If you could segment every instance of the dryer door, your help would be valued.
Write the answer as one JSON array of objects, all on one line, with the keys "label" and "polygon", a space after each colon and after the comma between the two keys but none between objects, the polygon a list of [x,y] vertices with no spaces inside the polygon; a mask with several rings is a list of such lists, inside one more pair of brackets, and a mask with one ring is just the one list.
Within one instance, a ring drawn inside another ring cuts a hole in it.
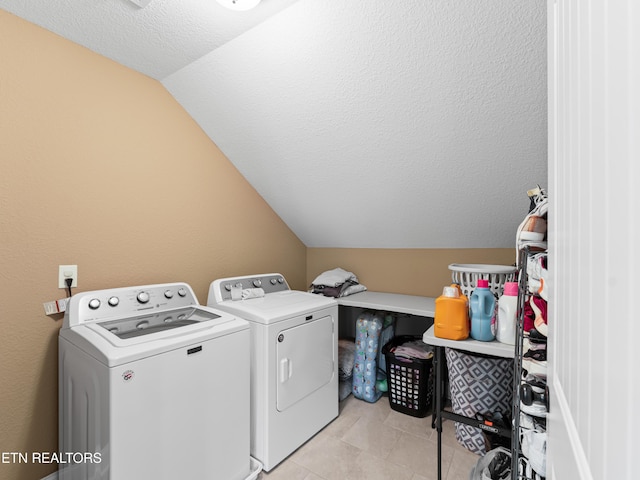
[{"label": "dryer door", "polygon": [[282,412],[307,396],[330,382],[334,374],[334,344],[336,340],[334,336],[334,318],[329,315],[279,332],[276,343],[278,376],[277,383],[277,410]]}]

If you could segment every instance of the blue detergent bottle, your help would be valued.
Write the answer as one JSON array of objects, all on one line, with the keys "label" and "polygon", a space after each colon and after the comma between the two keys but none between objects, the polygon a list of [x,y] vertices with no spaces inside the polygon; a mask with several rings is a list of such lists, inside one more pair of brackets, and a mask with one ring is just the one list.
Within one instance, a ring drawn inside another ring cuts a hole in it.
[{"label": "blue detergent bottle", "polygon": [[471,319],[471,329],[470,334],[473,339],[481,341],[493,341],[495,337],[492,327],[492,321],[495,311],[496,300],[489,288],[489,281],[486,279],[478,279],[476,288],[471,295],[470,299]]}]

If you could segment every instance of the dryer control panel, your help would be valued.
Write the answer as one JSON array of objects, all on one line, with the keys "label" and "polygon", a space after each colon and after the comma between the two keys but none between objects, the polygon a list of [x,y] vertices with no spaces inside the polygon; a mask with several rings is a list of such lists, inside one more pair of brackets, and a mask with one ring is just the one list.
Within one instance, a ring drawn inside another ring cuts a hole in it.
[{"label": "dryer control panel", "polygon": [[232,290],[242,290],[249,291],[261,289],[260,296],[281,291],[290,290],[289,286],[283,276],[277,273],[268,274],[234,277],[219,279],[211,283],[209,293],[209,298],[215,297],[217,303],[218,302],[232,299]]}]

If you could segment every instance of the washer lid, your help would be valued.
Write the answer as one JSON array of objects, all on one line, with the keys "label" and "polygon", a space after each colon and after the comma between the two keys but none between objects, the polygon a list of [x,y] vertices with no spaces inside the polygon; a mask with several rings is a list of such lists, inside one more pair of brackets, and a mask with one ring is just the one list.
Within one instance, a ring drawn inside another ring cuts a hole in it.
[{"label": "washer lid", "polygon": [[225,336],[237,331],[250,328],[248,323],[226,312],[208,307],[200,306],[190,286],[185,283],[174,283],[118,288],[77,293],[68,303],[59,337],[71,343],[109,367],[162,353],[171,350]]},{"label": "washer lid", "polygon": [[[212,312],[206,307],[196,307],[190,319],[178,320],[177,318],[167,323],[176,323],[175,327],[161,328],[158,323],[175,314],[170,311],[159,312],[105,322],[96,322],[83,324],[70,328],[60,330],[59,336],[107,366],[111,367],[181,348],[197,345],[203,342],[219,338],[221,339],[233,333],[249,329],[248,322],[223,311]],[[142,334],[135,331],[140,322],[149,321],[149,325],[141,328]],[[107,328],[116,326],[122,329],[118,333]],[[148,318],[156,315],[160,321]],[[217,318],[203,319],[210,315]],[[179,309],[172,312],[179,312],[184,309]],[[195,319],[202,316],[200,321]]]},{"label": "washer lid", "polygon": [[271,323],[305,313],[337,305],[337,301],[332,298],[307,292],[292,290],[287,290],[268,294],[263,297],[235,301],[227,300],[217,303],[209,303],[209,306],[218,308],[235,314],[247,320],[263,323]]},{"label": "washer lid", "polygon": [[186,307],[173,310],[156,312],[131,318],[125,318],[101,322],[95,324],[121,339],[128,339],[156,333],[195,324],[204,321],[213,320],[221,316],[210,311],[192,307]]}]

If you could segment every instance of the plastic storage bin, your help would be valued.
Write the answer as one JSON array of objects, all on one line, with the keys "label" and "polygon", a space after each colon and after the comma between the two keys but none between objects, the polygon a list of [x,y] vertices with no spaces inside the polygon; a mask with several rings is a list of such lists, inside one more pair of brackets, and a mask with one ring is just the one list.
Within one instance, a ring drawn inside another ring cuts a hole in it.
[{"label": "plastic storage bin", "polygon": [[[473,418],[478,414],[487,417],[500,413],[504,417],[511,414],[513,378],[513,359],[474,354],[446,347],[445,351],[449,378],[450,394],[453,412],[462,415]],[[464,424],[456,422],[456,438],[458,442],[472,452],[481,455],[486,454],[486,442],[485,437],[481,429]]]},{"label": "plastic storage bin", "polygon": [[[400,356],[396,356],[393,350],[397,347],[412,341],[421,341],[421,336],[404,335],[395,337],[383,347],[382,352],[386,357],[388,392],[390,406],[393,410],[416,417],[425,417],[431,405],[433,389],[433,354],[428,359],[416,358],[407,358]],[[431,348],[425,345],[426,349],[431,350]]]}]

